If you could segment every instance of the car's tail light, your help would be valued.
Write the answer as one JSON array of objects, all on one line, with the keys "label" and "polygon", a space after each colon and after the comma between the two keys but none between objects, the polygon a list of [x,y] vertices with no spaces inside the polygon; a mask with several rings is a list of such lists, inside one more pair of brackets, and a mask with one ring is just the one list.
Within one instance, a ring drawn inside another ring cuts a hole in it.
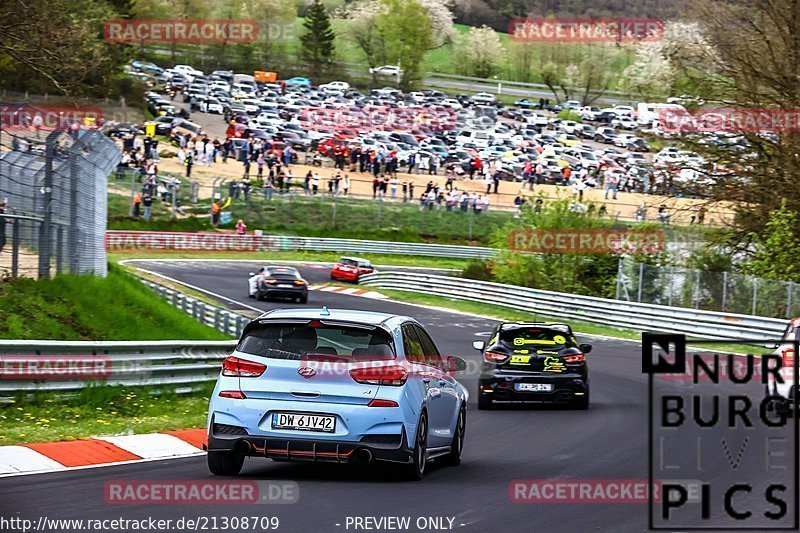
[{"label": "car's tail light", "polygon": [[368,407],[398,407],[398,403],[394,401],[390,400],[380,399],[374,399],[369,402]]},{"label": "car's tail light", "polygon": [[296,280],[295,279],[294,284],[297,285],[301,286],[306,285],[306,282],[302,280]]},{"label": "car's tail light", "polygon": [[408,377],[408,372],[403,367],[395,365],[377,367],[373,366],[363,367],[351,369],[349,373],[352,379],[358,383],[376,385],[402,386],[406,381]]},{"label": "car's tail light", "polygon": [[219,396],[222,397],[234,399],[247,399],[243,392],[239,391],[227,390],[225,391],[220,391]]},{"label": "car's tail light", "polygon": [[781,352],[782,360],[782,364],[783,368],[793,368],[794,362],[794,348],[784,348]]},{"label": "car's tail light", "polygon": [[245,360],[232,356],[228,356],[223,362],[222,376],[239,377],[258,377],[266,370],[267,366],[260,363]]},{"label": "car's tail light", "polygon": [[491,352],[487,351],[484,355],[485,359],[489,362],[493,363],[497,363],[505,361],[509,356],[506,354],[495,352]]},{"label": "car's tail light", "polygon": [[275,279],[266,279],[262,282],[265,284],[276,284],[277,282],[277,280]]},{"label": "car's tail light", "polygon": [[579,354],[574,354],[563,356],[562,359],[567,363],[573,363],[571,364],[583,362],[585,359],[585,357],[583,353],[577,353]]}]

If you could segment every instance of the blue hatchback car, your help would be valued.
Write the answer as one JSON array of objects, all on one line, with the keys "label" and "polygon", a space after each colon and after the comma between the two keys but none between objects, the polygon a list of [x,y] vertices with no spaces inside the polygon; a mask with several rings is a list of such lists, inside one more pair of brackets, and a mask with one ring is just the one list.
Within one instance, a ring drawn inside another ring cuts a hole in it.
[{"label": "blue hatchback car", "polygon": [[251,322],[245,329],[234,353],[226,358],[211,399],[208,414],[208,467],[215,475],[237,475],[246,457],[265,457],[270,459],[324,462],[394,463],[408,479],[421,480],[428,461],[437,458],[450,465],[460,465],[465,432],[467,394],[452,374],[467,367],[464,359],[441,355],[424,327],[412,318],[381,313],[323,308],[315,310],[287,309],[270,311]]}]

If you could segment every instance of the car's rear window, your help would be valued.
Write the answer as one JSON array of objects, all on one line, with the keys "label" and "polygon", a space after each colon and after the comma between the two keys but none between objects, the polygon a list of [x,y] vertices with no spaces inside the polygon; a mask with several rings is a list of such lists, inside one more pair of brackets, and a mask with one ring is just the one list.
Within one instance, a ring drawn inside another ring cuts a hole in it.
[{"label": "car's rear window", "polygon": [[499,337],[499,341],[511,347],[518,348],[523,348],[527,346],[540,347],[577,347],[576,339],[568,333],[557,329],[537,327],[520,327],[501,330]]},{"label": "car's rear window", "polygon": [[283,359],[293,359],[314,358],[347,361],[382,360],[396,359],[391,337],[387,331],[378,328],[370,329],[339,325],[324,325],[320,327],[311,327],[305,324],[263,324],[247,332],[240,342],[237,350],[244,353],[265,357]]}]

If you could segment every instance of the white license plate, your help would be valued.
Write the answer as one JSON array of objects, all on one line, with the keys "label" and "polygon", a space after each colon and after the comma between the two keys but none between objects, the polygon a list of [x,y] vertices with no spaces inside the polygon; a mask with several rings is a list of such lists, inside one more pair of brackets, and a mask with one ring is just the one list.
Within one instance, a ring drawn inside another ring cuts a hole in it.
[{"label": "white license plate", "polygon": [[553,388],[553,384],[542,384],[520,383],[516,383],[515,387],[517,391],[526,392],[550,392]]},{"label": "white license plate", "polygon": [[313,431],[328,432],[335,432],[335,416],[276,412],[272,416],[272,429],[287,429]]},{"label": "white license plate", "polygon": [[277,286],[280,288],[291,288],[294,286],[290,284],[278,284]]}]

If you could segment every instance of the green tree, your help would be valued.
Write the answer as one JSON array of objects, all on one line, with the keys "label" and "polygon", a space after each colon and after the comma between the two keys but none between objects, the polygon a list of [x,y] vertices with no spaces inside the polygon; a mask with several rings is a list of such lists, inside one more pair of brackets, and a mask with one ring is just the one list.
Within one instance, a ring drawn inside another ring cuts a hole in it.
[{"label": "green tree", "polygon": [[415,0],[380,0],[383,8],[376,21],[376,25],[380,40],[384,43],[385,58],[389,64],[399,63],[404,72],[400,84],[404,91],[413,87],[422,79],[422,64],[426,52],[432,45],[433,37],[432,22],[427,9],[419,2]]},{"label": "green tree", "polygon": [[320,0],[315,0],[309,7],[303,24],[306,31],[300,38],[301,48],[301,58],[311,67],[312,75],[317,76],[332,64],[335,56],[335,36],[328,13]]},{"label": "green tree", "polygon": [[797,259],[800,255],[800,240],[794,231],[798,226],[798,213],[790,209],[784,200],[779,208],[770,212],[765,228],[760,232],[754,235],[755,241],[755,250],[751,258],[743,264],[743,270],[748,273],[759,277],[773,279],[800,282],[800,266]]}]

